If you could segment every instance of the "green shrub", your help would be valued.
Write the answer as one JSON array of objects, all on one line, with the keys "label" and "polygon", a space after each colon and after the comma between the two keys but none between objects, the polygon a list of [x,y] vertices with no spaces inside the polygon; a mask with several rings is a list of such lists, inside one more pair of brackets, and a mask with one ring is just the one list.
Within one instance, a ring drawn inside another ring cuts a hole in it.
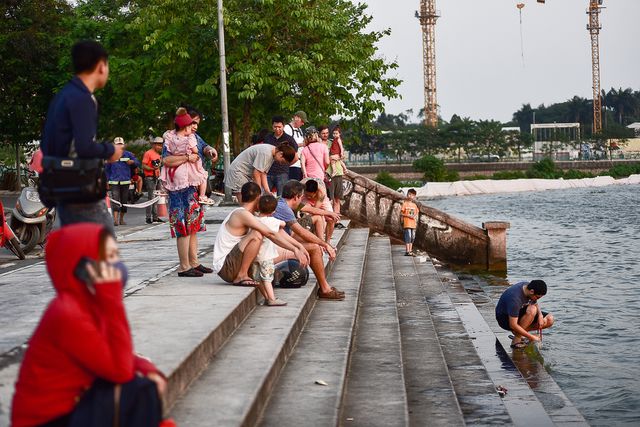
[{"label": "green shrub", "polygon": [[564,180],[565,179],[577,179],[588,178],[592,178],[594,175],[588,172],[584,172],[572,169],[568,169],[570,170],[565,171],[563,175]]},{"label": "green shrub", "polygon": [[401,186],[404,187],[411,187],[418,188],[424,186],[424,182],[422,181],[401,181]]},{"label": "green shrub", "polygon": [[403,184],[386,171],[382,171],[378,173],[375,179],[376,182],[394,190],[397,190]]},{"label": "green shrub", "polygon": [[500,172],[496,172],[492,175],[492,179],[496,180],[500,180],[519,179],[526,178],[526,176],[525,172],[519,171],[498,171]]},{"label": "green shrub", "polygon": [[608,175],[613,177],[617,179],[627,177],[630,175],[640,173],[640,165],[628,165],[617,165],[613,167],[606,172],[600,175]]},{"label": "green shrub", "polygon": [[455,181],[459,179],[459,175],[457,171],[449,171],[442,160],[430,155],[426,155],[421,158],[413,162],[414,169],[424,173],[424,179],[429,182],[438,182]]},{"label": "green shrub", "polygon": [[526,173],[527,178],[533,178],[554,179],[561,178],[563,175],[562,171],[556,168],[555,164],[551,158],[545,158],[535,163]]}]

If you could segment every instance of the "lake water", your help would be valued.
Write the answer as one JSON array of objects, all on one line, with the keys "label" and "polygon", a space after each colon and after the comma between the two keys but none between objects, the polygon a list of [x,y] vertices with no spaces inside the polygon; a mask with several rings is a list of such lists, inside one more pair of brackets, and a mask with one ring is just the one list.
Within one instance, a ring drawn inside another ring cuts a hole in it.
[{"label": "lake water", "polygon": [[[508,235],[508,279],[510,283],[538,278],[547,281],[548,293],[540,302],[543,309],[554,314],[557,323],[544,336],[544,345],[541,351],[546,366],[556,381],[592,425],[640,425],[640,269],[637,264],[640,257],[640,186],[612,186],[594,189],[579,189],[457,197],[422,202],[479,226],[483,221],[502,220],[512,223]],[[488,279],[493,286],[505,286],[504,279]]]}]

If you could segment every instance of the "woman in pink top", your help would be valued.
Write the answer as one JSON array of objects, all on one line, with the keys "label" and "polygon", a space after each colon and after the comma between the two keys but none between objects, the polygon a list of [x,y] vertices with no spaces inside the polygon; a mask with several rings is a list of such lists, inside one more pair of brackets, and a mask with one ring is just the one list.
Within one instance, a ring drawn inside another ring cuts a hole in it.
[{"label": "woman in pink top", "polygon": [[[208,175],[202,165],[202,160],[194,162],[188,162],[176,167],[163,167],[162,172],[162,180],[167,191],[173,191],[191,186],[199,188],[199,204],[214,204],[214,202],[205,195]],[[167,131],[163,136],[167,150],[175,156],[191,154],[198,154],[197,141],[192,129],[192,125],[193,121],[186,109],[181,107],[177,110],[175,119],[176,129],[171,131]]]},{"label": "woman in pink top", "polygon": [[324,181],[326,167],[330,164],[328,147],[324,144],[318,142],[318,132],[315,127],[311,126],[305,130],[305,147],[301,150],[300,159],[303,177],[304,178],[315,178]]}]

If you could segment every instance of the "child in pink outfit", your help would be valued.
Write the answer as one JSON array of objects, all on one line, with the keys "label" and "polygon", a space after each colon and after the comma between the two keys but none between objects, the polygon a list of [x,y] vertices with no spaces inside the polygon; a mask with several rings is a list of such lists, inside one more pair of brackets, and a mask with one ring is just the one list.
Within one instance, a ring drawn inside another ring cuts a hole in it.
[{"label": "child in pink outfit", "polygon": [[[206,189],[208,174],[204,168],[201,159],[196,162],[187,162],[176,167],[163,167],[162,172],[162,178],[165,188],[170,191],[175,191],[192,186],[198,187],[199,197],[199,203],[204,204],[214,204],[214,202],[206,196]],[[190,154],[198,154],[197,141],[195,136],[192,131],[191,124],[192,120],[183,108],[179,109],[175,120],[177,129],[165,132],[163,136],[164,142],[168,153],[175,156],[180,156]]]}]

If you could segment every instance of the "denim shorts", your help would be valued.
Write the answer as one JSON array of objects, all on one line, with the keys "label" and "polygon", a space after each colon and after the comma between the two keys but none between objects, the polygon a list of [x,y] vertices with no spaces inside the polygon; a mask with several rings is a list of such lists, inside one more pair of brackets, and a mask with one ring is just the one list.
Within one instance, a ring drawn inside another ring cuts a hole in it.
[{"label": "denim shorts", "polygon": [[414,242],[416,229],[410,228],[405,228],[403,231],[404,241],[406,244],[410,244]]}]

